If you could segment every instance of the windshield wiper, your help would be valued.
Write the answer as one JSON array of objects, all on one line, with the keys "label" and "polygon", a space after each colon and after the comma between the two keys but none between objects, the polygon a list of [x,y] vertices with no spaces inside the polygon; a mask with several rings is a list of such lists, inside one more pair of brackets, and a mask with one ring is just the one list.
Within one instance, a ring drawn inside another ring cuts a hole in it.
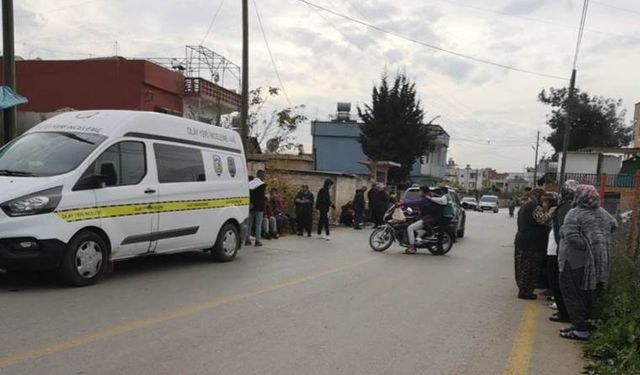
[{"label": "windshield wiper", "polygon": [[36,175],[30,172],[19,171],[4,169],[5,170],[0,170],[0,175],[9,176],[28,177],[35,177]]},{"label": "windshield wiper", "polygon": [[81,137],[77,135],[72,133],[62,132],[63,133],[58,133],[64,136],[78,141],[92,145],[95,145],[95,142],[92,142]]}]

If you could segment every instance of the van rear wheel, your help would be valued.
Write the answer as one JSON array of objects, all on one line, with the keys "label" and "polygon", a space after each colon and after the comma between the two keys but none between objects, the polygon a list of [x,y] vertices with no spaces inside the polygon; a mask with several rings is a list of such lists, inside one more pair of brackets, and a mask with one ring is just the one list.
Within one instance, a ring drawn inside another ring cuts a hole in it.
[{"label": "van rear wheel", "polygon": [[240,242],[239,230],[232,224],[229,223],[224,225],[219,233],[217,240],[211,251],[211,259],[217,262],[231,262],[235,257],[239,248]]},{"label": "van rear wheel", "polygon": [[104,275],[109,261],[107,247],[105,240],[99,235],[90,231],[84,231],[76,235],[69,243],[66,251],[59,268],[59,274],[62,281],[67,284],[73,286],[85,286],[94,284],[100,281]]}]

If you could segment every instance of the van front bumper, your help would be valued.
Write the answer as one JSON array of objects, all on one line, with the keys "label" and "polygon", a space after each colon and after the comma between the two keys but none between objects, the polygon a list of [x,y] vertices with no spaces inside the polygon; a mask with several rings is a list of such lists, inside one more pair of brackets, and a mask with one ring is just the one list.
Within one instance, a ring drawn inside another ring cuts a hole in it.
[{"label": "van front bumper", "polygon": [[65,254],[66,244],[59,240],[52,239],[48,240],[38,240],[34,238],[25,237],[19,238],[6,238],[0,239],[0,269],[7,270],[26,269],[35,270],[57,268]]}]

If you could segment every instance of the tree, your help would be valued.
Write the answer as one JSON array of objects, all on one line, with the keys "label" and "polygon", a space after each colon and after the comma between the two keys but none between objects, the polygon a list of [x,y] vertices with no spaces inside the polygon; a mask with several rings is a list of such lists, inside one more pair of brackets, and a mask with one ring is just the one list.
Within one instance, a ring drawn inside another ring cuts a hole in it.
[{"label": "tree", "polygon": [[371,105],[365,104],[363,108],[358,107],[358,113],[363,122],[360,127],[361,133],[359,141],[366,156],[373,161],[393,161],[401,164],[401,168],[394,168],[389,171],[389,177],[391,181],[398,183],[407,182],[411,168],[417,159],[431,149],[436,135],[431,132],[429,126],[423,123],[424,114],[420,102],[416,97],[415,83],[411,83],[404,74],[398,74],[390,87],[386,74],[382,79],[380,85],[373,87]]},{"label": "tree", "polygon": [[[307,121],[307,117],[298,112],[306,106],[300,105],[283,109],[277,108],[270,111],[265,111],[265,105],[273,98],[277,97],[279,93],[279,89],[274,87],[259,87],[249,92],[249,115],[248,119],[249,131],[249,137],[254,139],[261,149],[271,153],[278,153],[294,149],[298,146],[293,133],[297,130],[299,125]],[[223,122],[223,126],[228,127],[233,127],[237,126],[234,122],[239,120],[238,116],[227,116]],[[249,154],[258,150],[250,149]],[[251,149],[252,142],[249,143]]]},{"label": "tree", "polygon": [[[622,101],[598,96],[591,96],[587,93],[576,89],[574,100],[571,109],[573,116],[570,141],[568,150],[573,151],[588,147],[625,147],[632,141],[633,127],[625,124],[625,110],[621,109]],[[548,92],[543,89],[538,96],[539,101],[552,107],[551,114],[547,116],[547,124],[554,130],[546,139],[554,148],[556,152],[562,152],[567,108],[568,88],[556,89],[551,87]]]}]

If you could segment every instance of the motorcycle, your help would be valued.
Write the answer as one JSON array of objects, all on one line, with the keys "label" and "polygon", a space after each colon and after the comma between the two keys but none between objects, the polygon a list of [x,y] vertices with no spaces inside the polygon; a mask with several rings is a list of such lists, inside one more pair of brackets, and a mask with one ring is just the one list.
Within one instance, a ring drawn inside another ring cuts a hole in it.
[{"label": "motorcycle", "polygon": [[[417,214],[410,208],[403,208],[400,206],[392,206],[386,212],[384,216],[384,220],[386,224],[375,229],[370,236],[369,241],[369,245],[374,251],[381,252],[387,250],[397,240],[401,246],[409,247],[408,232],[406,228],[417,220]],[[416,241],[415,245],[417,249],[424,248],[428,249],[433,255],[443,255],[448,253],[451,249],[453,245],[453,240],[449,231],[445,231],[442,243],[442,249],[438,244],[438,233],[439,229],[436,225],[431,233],[423,229],[416,231]],[[393,216],[395,209],[401,209],[405,217],[405,220],[394,220]]]}]

